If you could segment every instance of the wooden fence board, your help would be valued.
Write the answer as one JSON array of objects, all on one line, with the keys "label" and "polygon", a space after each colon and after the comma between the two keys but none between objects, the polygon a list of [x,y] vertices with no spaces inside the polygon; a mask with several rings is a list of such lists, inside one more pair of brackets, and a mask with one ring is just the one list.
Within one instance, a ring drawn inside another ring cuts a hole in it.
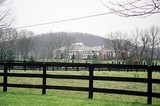
[{"label": "wooden fence board", "polygon": [[160,84],[160,79],[152,79],[152,83],[159,84]]},{"label": "wooden fence board", "polygon": [[12,84],[8,83],[7,86],[8,87],[23,88],[38,88],[42,89],[42,85],[38,85],[26,84]]},{"label": "wooden fence board", "polygon": [[93,80],[100,80],[113,81],[118,81],[131,82],[141,82],[145,83],[149,81],[148,80],[147,78],[136,78],[122,77],[117,77],[105,76],[107,77],[101,76],[95,76],[94,75]]},{"label": "wooden fence board", "polygon": [[34,74],[20,73],[7,73],[7,76],[14,77],[26,77],[39,78],[43,78],[43,74]]},{"label": "wooden fence board", "polygon": [[5,73],[0,73],[0,76],[3,76],[4,74]]},{"label": "wooden fence board", "polygon": [[155,97],[160,98],[160,93],[152,93],[152,97]]},{"label": "wooden fence board", "polygon": [[99,88],[94,88],[93,91],[96,92],[103,93],[107,93],[120,94],[131,95],[142,96],[146,96],[149,94],[147,92],[133,91],[123,90],[113,89]]},{"label": "wooden fence board", "polygon": [[76,79],[85,80],[89,80],[89,76],[75,75],[55,75],[47,74],[46,77],[49,78],[63,79]]},{"label": "wooden fence board", "polygon": [[146,65],[130,65],[116,64],[93,64],[93,67],[98,68],[112,68],[125,69],[148,69],[148,66]]},{"label": "wooden fence board", "polygon": [[80,91],[89,91],[89,88],[87,87],[79,87],[65,86],[58,86],[50,85],[46,85],[46,89],[54,89],[63,90],[67,90]]}]

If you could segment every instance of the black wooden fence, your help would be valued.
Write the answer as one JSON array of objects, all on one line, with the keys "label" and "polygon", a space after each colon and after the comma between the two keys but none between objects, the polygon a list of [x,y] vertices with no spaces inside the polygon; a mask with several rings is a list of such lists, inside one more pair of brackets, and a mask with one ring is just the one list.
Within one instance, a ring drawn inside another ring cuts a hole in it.
[{"label": "black wooden fence", "polygon": [[[0,66],[4,69],[0,72],[0,76],[3,76],[3,82],[1,83],[0,84],[3,88],[3,92],[7,92],[7,87],[26,88],[35,88],[42,89],[42,94],[46,94],[46,89],[52,89],[65,90],[80,91],[84,91],[88,92],[88,98],[91,99],[93,98],[93,93],[96,92],[103,93],[122,94],[130,95],[143,96],[147,97],[147,102],[148,104],[152,104],[152,97],[155,97],[160,98],[160,93],[156,93],[152,92],[152,84],[160,84],[160,79],[153,79],[152,76],[152,72],[154,71],[158,71],[160,70],[160,66],[156,66],[138,65],[127,65],[107,64],[96,64],[76,63],[45,63],[37,62],[39,63],[34,62],[32,63],[0,63]],[[129,82],[147,83],[147,92],[136,91],[124,90],[115,89],[97,88],[93,87],[93,84],[94,80],[116,81]],[[102,68],[107,69],[103,71],[110,71],[110,69],[112,69],[122,71],[146,71],[148,77],[146,78],[139,78],[121,77],[101,76],[96,76],[95,77],[94,72],[96,68]],[[47,69],[47,67],[64,67],[65,69],[71,67],[75,67],[88,69],[89,73],[89,75],[88,76],[76,75],[54,75],[48,74],[46,73]],[[81,87],[65,86],[61,86],[47,85],[46,82],[46,78],[66,79],[72,79],[87,80],[90,82],[89,83],[88,87]],[[7,77],[27,77],[38,78],[42,78],[42,85],[24,84],[18,84],[8,83],[7,79],[9,78]],[[42,67],[43,71],[43,74],[38,74],[18,73],[14,73],[8,72],[11,67],[22,67],[25,69],[24,70],[28,67]]]}]

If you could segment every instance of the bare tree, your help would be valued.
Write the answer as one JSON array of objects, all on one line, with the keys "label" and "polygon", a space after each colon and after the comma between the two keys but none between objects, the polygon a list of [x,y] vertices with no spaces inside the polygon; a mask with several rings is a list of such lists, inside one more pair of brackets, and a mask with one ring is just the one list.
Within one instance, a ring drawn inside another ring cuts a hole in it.
[{"label": "bare tree", "polygon": [[[11,49],[10,51],[13,51],[13,45],[14,45],[13,40],[14,42],[16,30],[12,28],[9,28],[9,27],[13,22],[15,18],[14,17],[13,13],[14,13],[12,8],[11,10],[11,3],[13,3],[9,0],[0,0],[0,57],[1,61],[6,59],[6,55],[8,50]],[[11,41],[12,43],[10,43]],[[9,44],[13,44],[11,45]]]},{"label": "bare tree", "polygon": [[[41,56],[42,59],[50,59],[56,56],[56,54],[59,55],[58,58],[62,53],[63,55],[62,57],[66,58],[63,60],[67,60],[65,59],[69,56],[69,52],[70,46],[73,42],[74,41],[73,37],[69,36],[68,33],[64,32],[59,32],[55,33],[49,32],[51,33],[42,34],[34,38],[37,39],[35,42],[36,47],[35,50],[41,52],[42,55]],[[57,50],[61,48],[62,47],[64,47],[64,51],[58,52],[56,52]],[[52,53],[55,52],[55,54]],[[59,54],[56,53],[61,53]]]},{"label": "bare tree", "polygon": [[[127,35],[125,33],[119,32],[114,32],[116,33],[111,33],[107,35],[107,39],[108,38],[106,41],[106,46],[108,46],[109,45],[111,50],[112,48],[115,54],[115,58],[117,64],[119,62],[119,60],[123,60],[123,64],[126,59],[127,59],[128,55],[128,46],[127,48],[128,42],[126,41]],[[109,38],[111,40],[108,40]]]},{"label": "bare tree", "polygon": [[134,16],[146,16],[157,13],[160,13],[160,0],[101,0],[102,4],[106,7],[112,12],[116,13],[117,15],[125,17]]},{"label": "bare tree", "polygon": [[160,27],[154,25],[154,26],[151,27],[149,31],[150,33],[149,34],[151,41],[151,48],[150,46],[151,50],[150,63],[153,62],[155,55],[155,50],[158,46],[159,48],[160,42]]},{"label": "bare tree", "polygon": [[135,29],[137,30],[135,32],[131,32],[130,38],[131,38],[130,40],[132,44],[131,46],[132,46],[131,52],[130,57],[131,55],[132,60],[134,63],[135,64],[140,64],[142,61],[145,55],[145,52],[148,53],[147,50],[149,49],[150,45],[150,39],[149,34],[147,30],[143,30],[139,31],[139,29]]},{"label": "bare tree", "polygon": [[12,14],[14,13],[12,8],[11,10],[11,5],[12,1],[8,0],[0,0],[0,29],[4,29],[8,27],[12,24],[15,19],[15,16]]},{"label": "bare tree", "polygon": [[7,59],[6,57],[7,53],[8,50],[14,52],[15,52],[16,41],[18,34],[17,30],[13,28],[8,28],[6,29],[1,29],[0,32],[0,57],[1,61]]},{"label": "bare tree", "polygon": [[33,41],[32,37],[34,36],[34,33],[30,31],[25,30],[21,30],[19,33],[19,37],[18,41],[17,46],[19,50],[18,51],[19,55],[21,55],[23,59],[27,59],[28,57],[28,53],[32,50],[34,46],[33,45]]},{"label": "bare tree", "polygon": [[131,49],[131,45],[132,45],[130,41],[127,41],[127,38],[125,39],[124,40],[121,45],[120,44],[119,51],[120,59],[122,60],[122,64],[125,64],[127,60],[129,57],[129,56]]},{"label": "bare tree", "polygon": [[50,55],[50,59],[51,58],[53,57],[53,53],[54,49],[61,49],[59,48],[64,47],[64,51],[61,53],[63,54],[62,57],[64,60],[65,62],[67,60],[69,53],[70,46],[73,42],[73,38],[66,35],[68,33],[60,32],[58,33],[50,33],[49,38],[51,39],[48,40],[48,44],[46,45],[48,49],[47,51]]}]

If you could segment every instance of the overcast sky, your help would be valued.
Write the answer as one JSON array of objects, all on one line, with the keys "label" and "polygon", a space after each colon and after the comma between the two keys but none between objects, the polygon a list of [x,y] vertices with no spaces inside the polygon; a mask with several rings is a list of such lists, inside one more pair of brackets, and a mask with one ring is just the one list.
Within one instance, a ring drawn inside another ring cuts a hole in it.
[{"label": "overcast sky", "polygon": [[[17,18],[16,22],[15,27],[32,25],[35,24],[39,24],[49,22],[53,22],[68,19],[80,17],[108,12],[110,11],[107,8],[102,5],[100,0],[14,0],[14,6],[13,4],[16,14]],[[72,32],[79,32],[95,34],[96,35],[105,36],[107,33],[117,31],[130,32],[131,30],[135,30],[135,28],[138,28],[143,29],[148,28],[153,25],[157,25],[160,26],[160,12],[159,14],[155,14],[146,18],[134,17],[126,18],[118,16],[114,14],[110,14],[97,17],[95,17],[84,19],[53,24],[41,26],[31,27],[26,29],[30,30],[37,34],[49,32],[57,32],[61,31]]]}]

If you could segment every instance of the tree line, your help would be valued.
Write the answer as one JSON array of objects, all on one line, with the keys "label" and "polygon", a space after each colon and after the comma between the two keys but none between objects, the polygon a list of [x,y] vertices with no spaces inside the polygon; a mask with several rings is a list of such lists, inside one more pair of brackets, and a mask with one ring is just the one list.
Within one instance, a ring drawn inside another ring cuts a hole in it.
[{"label": "tree line", "polygon": [[117,64],[120,61],[122,61],[122,63],[135,64],[140,64],[144,61],[148,64],[152,64],[152,62],[157,61],[160,59],[160,27],[155,25],[154,25],[147,29],[136,29],[135,31],[131,31],[131,33],[127,34],[128,33],[116,32],[112,32],[108,34],[107,35],[106,37],[111,40],[106,40],[106,46],[108,46],[109,45],[114,52],[115,54],[115,59]]},{"label": "tree line", "polygon": [[68,35],[65,34],[68,34],[63,32],[51,33],[52,32],[48,33],[42,34],[36,36],[32,31],[22,30],[19,31],[13,28],[5,28],[7,29],[0,30],[0,59],[1,61],[8,60],[13,60],[18,59],[27,60],[35,58],[42,59],[52,59],[53,57],[53,53],[55,49],[58,49],[64,46],[65,46],[67,50],[74,41],[74,38]]},{"label": "tree line", "polygon": [[[75,39],[72,33],[62,32],[52,33],[52,32],[41,34],[36,36],[32,31],[23,30],[19,30],[12,28],[6,28],[0,30],[0,59],[1,61],[6,60],[11,60],[20,59],[24,60],[28,59],[29,60],[33,60],[33,58],[40,59],[52,59],[53,57],[53,52],[55,52],[55,50],[59,50],[63,46],[67,52],[71,49],[71,45],[75,42]],[[152,62],[157,61],[160,59],[160,27],[155,25],[147,29],[136,29],[127,34],[128,33],[118,32],[112,32],[106,35],[106,38],[104,39],[105,49],[106,50],[110,49],[114,54],[114,57],[112,53],[112,58],[107,58],[105,59],[115,60],[116,63],[123,62],[121,63],[134,64],[140,64],[145,61],[148,64],[152,64]]]}]

